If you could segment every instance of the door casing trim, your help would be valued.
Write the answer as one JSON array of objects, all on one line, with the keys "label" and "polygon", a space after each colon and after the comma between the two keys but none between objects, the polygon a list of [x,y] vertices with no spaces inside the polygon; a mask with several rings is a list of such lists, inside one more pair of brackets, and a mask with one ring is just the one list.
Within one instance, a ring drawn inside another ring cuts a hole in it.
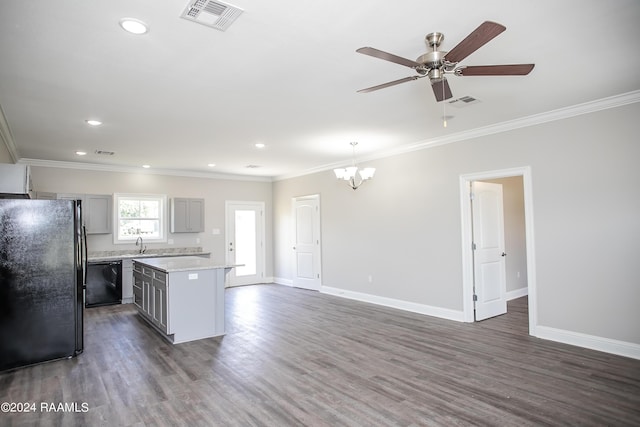
[{"label": "door casing trim", "polygon": [[536,332],[538,312],[537,304],[535,254],[533,208],[532,175],[530,166],[512,168],[460,175],[459,181],[460,189],[462,256],[463,317],[465,322],[474,322],[473,291],[473,265],[471,211],[470,198],[470,185],[472,181],[477,181],[518,176],[522,176],[523,184],[526,250],[529,316],[529,335],[537,336]]}]

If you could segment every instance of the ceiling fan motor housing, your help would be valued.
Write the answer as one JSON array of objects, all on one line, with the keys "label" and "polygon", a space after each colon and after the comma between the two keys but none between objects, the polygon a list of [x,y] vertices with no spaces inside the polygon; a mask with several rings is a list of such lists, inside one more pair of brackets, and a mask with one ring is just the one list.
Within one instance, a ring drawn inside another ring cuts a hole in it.
[{"label": "ceiling fan motor housing", "polygon": [[[423,65],[423,69],[429,73],[431,78],[440,78],[441,69],[445,63],[444,57],[447,52],[443,51],[433,51],[422,55],[415,61]],[[435,72],[438,76],[432,76],[430,75]]]}]

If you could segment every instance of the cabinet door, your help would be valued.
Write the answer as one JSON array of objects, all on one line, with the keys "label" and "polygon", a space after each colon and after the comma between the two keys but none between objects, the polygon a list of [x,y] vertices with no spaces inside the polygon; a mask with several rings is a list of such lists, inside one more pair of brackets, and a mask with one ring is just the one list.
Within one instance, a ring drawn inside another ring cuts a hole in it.
[{"label": "cabinet door", "polygon": [[176,233],[189,232],[188,225],[188,219],[189,215],[188,210],[189,208],[188,199],[180,198],[173,198],[171,201],[171,232]]},{"label": "cabinet door", "polygon": [[87,234],[108,234],[112,232],[112,199],[111,195],[85,195],[83,211],[86,219],[85,222]]},{"label": "cabinet door", "polygon": [[153,291],[153,321],[160,329],[166,333],[168,333],[167,326],[168,321],[167,304],[167,291],[166,274],[154,270],[154,278],[152,283]]},{"label": "cabinet door", "polygon": [[189,207],[188,226],[190,232],[204,232],[204,199],[189,199],[188,204]]},{"label": "cabinet door", "polygon": [[[142,273],[138,271],[133,271],[133,284],[132,288],[133,294],[133,303],[141,310],[143,310],[143,278]],[[123,296],[124,299],[124,293]]]},{"label": "cabinet door", "polygon": [[143,276],[142,281],[142,309],[143,313],[149,317],[153,317],[152,313],[153,311],[153,296],[151,282],[147,277]]}]

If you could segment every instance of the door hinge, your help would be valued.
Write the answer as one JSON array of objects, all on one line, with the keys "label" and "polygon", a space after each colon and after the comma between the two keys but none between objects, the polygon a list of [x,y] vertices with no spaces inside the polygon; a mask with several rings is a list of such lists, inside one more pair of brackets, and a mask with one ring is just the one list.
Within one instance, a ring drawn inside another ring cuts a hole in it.
[{"label": "door hinge", "polygon": [[318,272],[317,276],[318,280],[320,278],[320,274]]},{"label": "door hinge", "polygon": [[477,295],[475,293],[473,296],[473,300],[475,303],[478,299]]},{"label": "door hinge", "polygon": [[474,194],[475,193],[471,192],[469,194],[470,201],[471,199],[473,202],[474,198]]},{"label": "door hinge", "polygon": [[475,242],[473,243],[472,244],[472,250],[476,250],[476,246]]}]

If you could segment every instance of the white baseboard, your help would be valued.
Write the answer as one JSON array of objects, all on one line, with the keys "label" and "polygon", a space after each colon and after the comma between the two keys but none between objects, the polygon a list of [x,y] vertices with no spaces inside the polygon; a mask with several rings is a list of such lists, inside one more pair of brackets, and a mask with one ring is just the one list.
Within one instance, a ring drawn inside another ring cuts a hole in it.
[{"label": "white baseboard", "polygon": [[640,345],[633,343],[595,336],[569,331],[538,325],[535,330],[536,337],[582,347],[590,349],[627,357],[636,359],[640,359]]},{"label": "white baseboard", "polygon": [[522,297],[527,296],[528,294],[528,287],[523,287],[525,288],[522,288],[506,292],[506,300],[508,301]]},{"label": "white baseboard", "polygon": [[444,308],[431,306],[378,296],[364,293],[349,291],[343,289],[325,286],[322,286],[319,292],[336,296],[374,304],[398,309],[455,321],[464,322],[464,312]]},{"label": "white baseboard", "polygon": [[273,283],[292,287],[293,285],[293,281],[290,279],[276,277],[273,278]]}]

